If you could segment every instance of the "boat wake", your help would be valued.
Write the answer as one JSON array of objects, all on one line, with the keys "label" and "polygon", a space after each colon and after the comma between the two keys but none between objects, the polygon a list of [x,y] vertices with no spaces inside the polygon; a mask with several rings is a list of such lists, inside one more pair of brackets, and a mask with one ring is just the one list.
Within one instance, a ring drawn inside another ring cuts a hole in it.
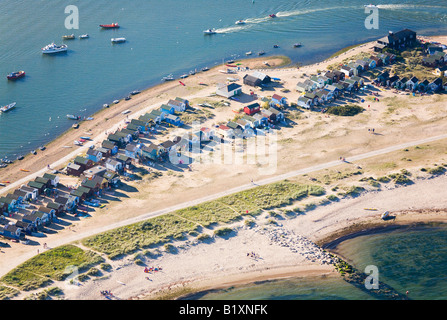
[{"label": "boat wake", "polygon": [[445,7],[441,6],[420,5],[404,4],[392,4],[380,5],[380,4],[376,6],[380,9],[396,10],[407,9],[427,8],[444,8],[445,10]]}]

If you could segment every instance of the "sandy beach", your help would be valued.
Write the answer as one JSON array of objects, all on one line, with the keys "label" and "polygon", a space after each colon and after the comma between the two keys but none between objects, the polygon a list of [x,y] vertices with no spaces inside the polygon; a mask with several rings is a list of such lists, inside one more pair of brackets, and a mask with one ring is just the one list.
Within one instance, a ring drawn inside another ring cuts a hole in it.
[{"label": "sandy beach", "polygon": [[[147,262],[148,266],[161,267],[160,272],[144,273],[144,267],[136,265],[132,256],[110,262],[114,269],[102,277],[74,286],[63,283],[55,284],[64,289],[64,299],[103,299],[100,290],[111,290],[118,299],[151,299],[175,292],[182,293],[255,281],[303,275],[338,275],[330,263],[330,257],[317,244],[352,230],[353,225],[413,223],[419,221],[442,221],[446,219],[447,200],[443,195],[447,182],[445,175],[431,179],[422,176],[410,186],[370,191],[356,198],[340,200],[289,219],[281,219],[274,225],[267,223],[271,217],[264,215],[256,217],[256,225],[248,228],[242,221],[230,226],[235,232],[226,238],[214,237],[206,244],[191,240],[175,243],[178,252],[161,254]],[[275,173],[264,174],[259,166],[246,164],[224,165],[217,163],[193,163],[193,171],[164,169],[162,177],[150,182],[130,184],[138,189],[138,193],[128,193],[130,199],[124,199],[96,212],[88,219],[67,219],[71,226],[41,239],[35,239],[41,244],[45,241],[50,248],[82,239],[134,218],[153,212],[185,203],[247,184],[251,180],[267,179],[301,169],[338,160],[341,154],[347,158],[407,142],[416,141],[445,134],[447,127],[444,96],[397,96],[390,90],[380,91],[380,101],[355,99],[351,102],[363,106],[366,111],[354,119],[331,117],[309,112],[293,112],[292,125],[281,128],[278,134],[278,161]],[[220,101],[222,98],[212,96],[217,84],[225,81],[229,76],[241,79],[246,72],[230,75],[219,72],[220,66],[182,80],[187,86],[182,86],[176,81],[161,84],[97,113],[92,121],[84,121],[77,130],[72,129],[48,145],[46,150],[0,170],[0,181],[11,181],[0,193],[4,194],[27,181],[48,171],[47,166],[61,168],[91,145],[99,145],[109,132],[124,125],[125,121],[159,106],[170,98],[181,97],[188,99],[196,109],[199,101]],[[274,77],[280,77],[282,85],[265,92],[242,85],[244,94],[253,89],[257,99],[277,93],[286,96],[289,102],[295,102],[300,95],[294,89],[299,79],[359,53],[372,50],[372,42],[359,46],[326,61],[298,68],[294,67],[274,68],[283,62],[282,58],[264,57],[241,61],[243,67],[261,70]],[[352,170],[353,165],[366,168],[364,175],[378,175],[405,167],[417,171],[421,167],[444,161],[447,139],[430,142],[432,155],[414,154],[410,163],[399,153],[375,155],[349,164],[344,163],[308,175],[321,176],[334,171]],[[10,243],[10,247],[1,249],[0,276],[36,254],[41,247]],[[202,126],[210,126],[231,119],[245,103],[232,100],[230,108],[214,108],[214,116],[203,121]],[[90,134],[92,141],[80,148],[73,145],[73,141],[86,134]],[[388,209],[396,218],[390,221],[380,221],[380,213]],[[160,142],[175,134],[174,130],[156,139]],[[71,177],[61,177],[63,184],[75,183]],[[445,43],[447,37],[434,37],[430,39]],[[309,176],[300,176],[296,181],[309,181]],[[376,128],[377,135],[370,134],[367,128]],[[16,298],[21,299],[30,293],[26,292]],[[126,110],[132,111],[127,116],[121,113]],[[390,105],[400,98],[398,106]],[[377,211],[368,211],[364,208],[377,208]]]}]

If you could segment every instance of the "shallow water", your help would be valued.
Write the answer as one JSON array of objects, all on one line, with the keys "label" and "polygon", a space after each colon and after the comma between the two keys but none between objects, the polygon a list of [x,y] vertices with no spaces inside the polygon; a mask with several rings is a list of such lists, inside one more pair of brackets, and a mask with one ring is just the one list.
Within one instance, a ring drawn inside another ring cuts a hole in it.
[{"label": "shallow water", "polygon": [[[409,292],[408,297],[415,300],[447,300],[447,225],[438,227],[411,227],[385,232],[360,236],[344,241],[336,247],[336,252],[360,271],[365,271],[366,266],[376,266],[378,271],[378,280],[392,287],[402,294]],[[369,295],[367,289],[361,290],[345,282],[342,277],[329,277],[299,278],[276,281],[270,281],[262,283],[230,288],[192,296],[191,299],[214,300],[326,300],[374,300],[373,296]]]}]

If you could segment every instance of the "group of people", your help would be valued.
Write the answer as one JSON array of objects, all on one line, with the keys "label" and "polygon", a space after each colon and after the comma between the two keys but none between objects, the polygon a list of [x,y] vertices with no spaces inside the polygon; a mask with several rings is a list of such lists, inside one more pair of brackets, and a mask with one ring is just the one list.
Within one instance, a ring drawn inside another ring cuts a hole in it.
[{"label": "group of people", "polygon": [[105,296],[112,296],[112,294],[110,290],[104,290],[99,292],[101,293],[101,294]]},{"label": "group of people", "polygon": [[247,252],[247,257],[253,258],[256,259],[260,257],[254,252],[249,252],[248,254]]},{"label": "group of people", "polygon": [[160,267],[149,267],[151,268],[145,267],[144,270],[145,273],[160,271],[163,269]]}]

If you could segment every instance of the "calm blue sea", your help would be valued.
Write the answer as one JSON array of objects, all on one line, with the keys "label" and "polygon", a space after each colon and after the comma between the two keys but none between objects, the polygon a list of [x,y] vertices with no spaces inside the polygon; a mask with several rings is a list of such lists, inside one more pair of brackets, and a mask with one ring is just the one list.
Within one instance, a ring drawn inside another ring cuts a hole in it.
[{"label": "calm blue sea", "polygon": [[[364,271],[367,266],[376,266],[378,271],[378,277],[380,281],[389,285],[404,295],[408,290],[408,298],[416,300],[447,300],[447,226],[425,227],[407,227],[397,230],[361,236],[347,240],[338,245],[336,251],[359,270]],[[270,281],[238,287],[234,287],[207,293],[194,295],[191,299],[212,300],[372,300],[377,299],[368,294],[368,290],[361,290],[347,283],[340,277],[316,278],[299,278],[276,281]]]},{"label": "calm blue sea", "polygon": [[[159,83],[162,77],[171,73],[177,76],[194,69],[219,64],[225,59],[245,57],[244,52],[265,50],[267,54],[284,54],[290,56],[294,62],[311,63],[325,58],[344,47],[377,38],[391,31],[408,27],[424,35],[447,34],[447,3],[443,0],[381,1],[379,13],[379,30],[369,30],[364,27],[365,14],[362,1],[352,0],[325,1],[319,0],[254,0],[234,0],[218,1],[212,0],[166,1],[144,0],[123,1],[115,0],[82,1],[78,0],[0,0],[0,105],[17,102],[16,110],[0,115],[0,158],[7,156],[14,158],[48,142],[69,128],[72,123],[66,119],[66,113],[87,116],[100,109],[103,104],[125,96],[132,90],[140,90]],[[67,41],[69,53],[56,56],[43,56],[39,49],[52,42],[61,43],[63,35],[73,33],[77,36],[88,32],[90,39]],[[65,7],[75,4],[79,10],[79,30],[66,30],[65,25]],[[17,82],[6,81],[6,73],[25,69],[27,77]],[[100,30],[98,24],[118,22],[122,27],[118,30]],[[111,45],[110,38],[124,36],[129,42],[119,45]],[[218,34],[204,37],[203,30],[216,27]],[[248,24],[235,26],[235,21],[247,18]],[[295,42],[302,42],[304,46],[298,49],[291,48]],[[276,19],[267,18],[270,13],[278,14]],[[281,47],[275,50],[272,44],[277,44]]]}]

